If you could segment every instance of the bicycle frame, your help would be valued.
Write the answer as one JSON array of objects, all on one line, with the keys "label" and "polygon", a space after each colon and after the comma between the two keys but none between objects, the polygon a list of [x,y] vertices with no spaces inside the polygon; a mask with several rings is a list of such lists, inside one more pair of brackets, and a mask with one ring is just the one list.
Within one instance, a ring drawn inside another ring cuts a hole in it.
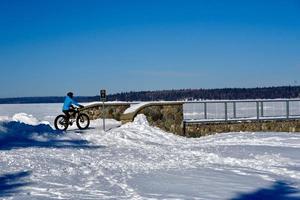
[{"label": "bicycle frame", "polygon": [[73,108],[75,109],[71,109],[73,110],[69,112],[70,118],[69,117],[69,122],[67,122],[71,125],[75,122],[77,118],[80,113],[79,109],[77,108]]}]

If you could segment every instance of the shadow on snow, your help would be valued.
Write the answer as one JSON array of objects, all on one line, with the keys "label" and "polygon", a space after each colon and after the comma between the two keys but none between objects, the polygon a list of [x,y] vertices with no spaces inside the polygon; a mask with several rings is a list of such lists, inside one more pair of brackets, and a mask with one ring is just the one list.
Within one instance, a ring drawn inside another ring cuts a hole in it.
[{"label": "shadow on snow", "polygon": [[83,134],[88,130],[94,130],[97,128],[91,127],[88,128],[83,130],[75,130],[74,132],[76,133]]},{"label": "shadow on snow", "polygon": [[248,194],[239,194],[239,196],[232,199],[233,200],[268,200],[266,199],[275,200],[300,200],[300,191],[299,189],[294,187],[290,184],[283,181],[277,181],[272,185],[268,188],[263,188]]},{"label": "shadow on snow", "polygon": [[0,176],[0,197],[8,197],[13,195],[13,194],[21,192],[23,187],[33,184],[25,180],[26,178],[30,176],[31,172],[25,171],[26,172],[21,172],[5,174]]},{"label": "shadow on snow", "polygon": [[87,140],[79,139],[61,139],[61,136],[64,136],[65,132],[53,130],[50,125],[44,124],[40,124],[35,126],[13,121],[8,122],[4,122],[0,124],[0,150],[9,150],[19,148],[37,147],[44,148],[48,147],[61,148],[87,148],[91,149],[98,148],[104,148],[104,146],[95,145],[91,145]]}]

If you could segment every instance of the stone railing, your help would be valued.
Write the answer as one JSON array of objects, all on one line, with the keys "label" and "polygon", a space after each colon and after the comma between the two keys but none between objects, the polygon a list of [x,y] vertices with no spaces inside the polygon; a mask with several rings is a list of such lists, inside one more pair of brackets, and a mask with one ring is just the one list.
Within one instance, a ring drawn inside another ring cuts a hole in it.
[{"label": "stone railing", "polygon": [[158,127],[165,131],[174,133],[180,135],[184,134],[183,133],[183,103],[181,102],[151,102],[144,104],[132,112],[130,113],[123,114],[121,117],[121,121],[124,123],[133,121],[136,115],[140,114],[144,114],[147,118],[148,121],[150,125]]},{"label": "stone railing", "polygon": [[171,132],[175,134],[190,137],[199,137],[216,133],[231,132],[238,132],[243,131],[247,132],[251,131],[256,132],[266,132],[270,131],[281,132],[300,132],[300,119],[275,119],[263,120],[225,121],[197,122],[185,121],[183,115],[183,104],[186,102],[145,102],[135,106],[135,109],[126,110],[135,103],[128,103],[124,102],[118,103],[105,103],[104,112],[103,116],[103,107],[102,103],[96,103],[85,107],[83,111],[89,115],[90,119],[102,118],[102,117],[115,119],[123,123],[132,122],[138,114],[145,114],[150,125],[157,127],[168,132]]},{"label": "stone railing", "polygon": [[131,103],[122,102],[118,103],[113,103],[115,102],[109,103],[105,103],[104,109],[104,113],[103,110],[103,104],[99,102],[100,103],[96,103],[89,105],[85,106],[85,107],[83,110],[83,112],[87,114],[90,118],[92,120],[105,117],[106,118],[114,119],[119,121],[121,120],[121,116],[126,109],[130,107]]},{"label": "stone railing", "polygon": [[124,111],[130,107],[134,103],[128,103],[124,102],[117,103],[113,102],[105,103],[104,112],[103,111],[103,104],[99,102],[86,106],[85,107],[82,112],[87,113],[91,120],[92,120],[104,117],[114,119],[122,122],[123,124],[128,122],[132,122],[138,114],[144,114],[147,118],[150,125],[158,127],[165,131],[174,133],[179,135],[183,134],[183,102],[155,102],[143,103],[134,110],[132,112],[124,114]]}]

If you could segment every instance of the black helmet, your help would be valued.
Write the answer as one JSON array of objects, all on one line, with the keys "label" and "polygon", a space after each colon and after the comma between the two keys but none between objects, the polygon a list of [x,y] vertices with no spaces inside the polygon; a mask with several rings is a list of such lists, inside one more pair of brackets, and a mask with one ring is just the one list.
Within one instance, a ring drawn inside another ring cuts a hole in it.
[{"label": "black helmet", "polygon": [[68,92],[67,95],[68,96],[71,98],[73,98],[73,93],[72,92]]}]

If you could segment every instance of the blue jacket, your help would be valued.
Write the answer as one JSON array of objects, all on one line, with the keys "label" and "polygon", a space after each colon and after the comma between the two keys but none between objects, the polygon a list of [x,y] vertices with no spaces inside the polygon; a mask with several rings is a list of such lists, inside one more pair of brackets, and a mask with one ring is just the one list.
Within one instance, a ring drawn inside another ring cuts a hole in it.
[{"label": "blue jacket", "polygon": [[62,111],[63,110],[64,111],[69,110],[72,104],[77,105],[75,106],[80,106],[80,104],[74,100],[72,99],[71,99],[68,95],[65,99],[63,107]]}]

